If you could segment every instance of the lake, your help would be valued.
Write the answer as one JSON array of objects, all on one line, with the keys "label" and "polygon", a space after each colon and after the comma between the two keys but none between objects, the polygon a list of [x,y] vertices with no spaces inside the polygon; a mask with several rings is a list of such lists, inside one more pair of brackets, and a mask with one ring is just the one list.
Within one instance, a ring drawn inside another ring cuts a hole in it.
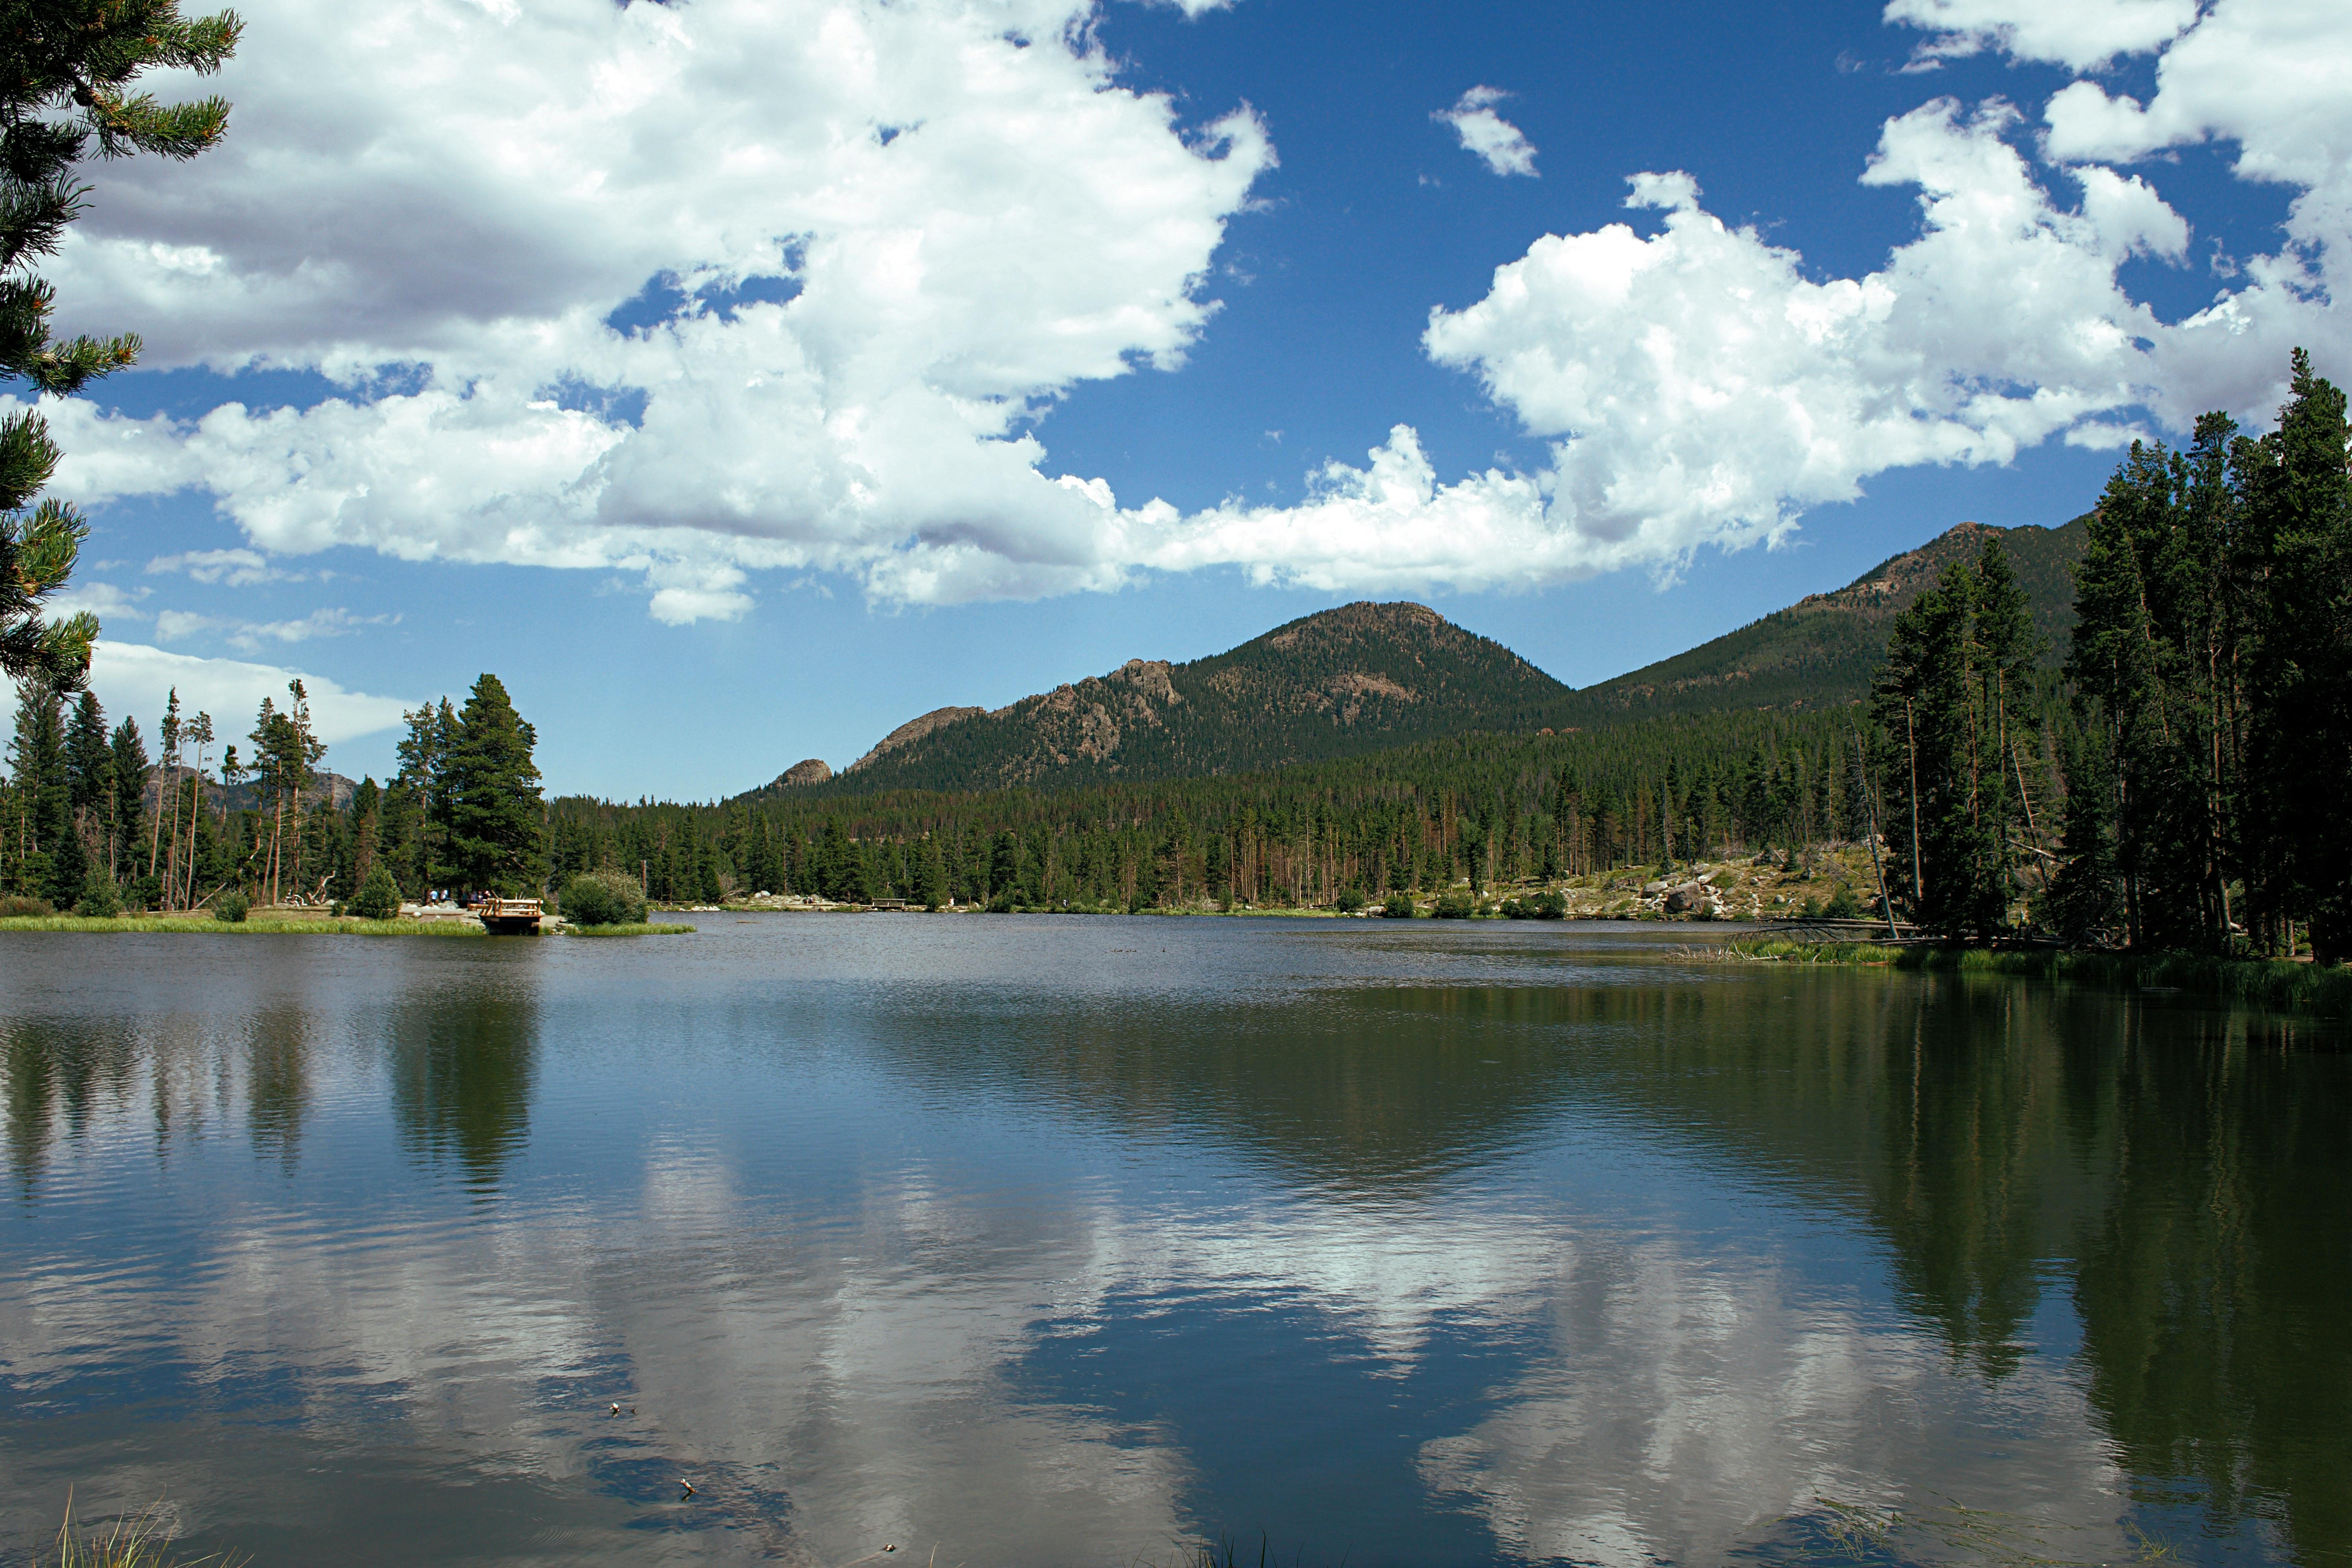
[{"label": "lake", "polygon": [[2352,1064],[2333,1031],[2177,995],[2126,994],[1995,977],[1694,962],[1690,931],[1560,924],[702,913],[696,936],[640,941],[13,936],[0,940],[6,1094],[0,1246],[0,1560],[53,1538],[70,1487],[83,1518],[158,1505],[186,1549],[293,1563],[849,1563],[1177,1564],[1206,1544],[1308,1564],[2131,1562],[2352,1564]]}]

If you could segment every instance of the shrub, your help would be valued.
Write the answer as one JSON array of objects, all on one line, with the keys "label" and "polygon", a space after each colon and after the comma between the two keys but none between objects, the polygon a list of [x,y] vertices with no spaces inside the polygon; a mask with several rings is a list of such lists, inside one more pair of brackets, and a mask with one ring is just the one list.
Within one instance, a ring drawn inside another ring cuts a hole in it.
[{"label": "shrub", "polygon": [[1360,893],[1352,888],[1342,889],[1334,899],[1333,908],[1342,913],[1352,913],[1365,907],[1365,900]]},{"label": "shrub", "polygon": [[94,875],[86,881],[82,894],[74,906],[74,914],[85,918],[113,919],[121,912],[122,903],[117,889],[110,879],[101,875]]},{"label": "shrub", "polygon": [[247,919],[250,906],[249,900],[241,892],[232,889],[222,893],[215,899],[213,911],[215,920],[223,923],[243,923]]},{"label": "shrub", "polygon": [[1468,919],[1474,913],[1475,904],[1471,895],[1467,891],[1449,890],[1441,894],[1437,900],[1433,912],[1436,919]]},{"label": "shrub", "polygon": [[390,920],[398,914],[401,901],[399,889],[387,867],[379,860],[372,868],[369,874],[350,904],[351,912],[361,918],[374,921]]},{"label": "shrub", "polygon": [[1566,918],[1567,901],[1563,894],[1555,890],[1549,890],[1528,896],[1506,900],[1501,906],[1501,912],[1509,919],[1559,920]]},{"label": "shrub", "polygon": [[54,908],[47,900],[25,895],[9,895],[0,898],[0,918],[44,918],[54,914]]},{"label": "shrub", "polygon": [[619,870],[606,869],[575,875],[564,887],[560,897],[560,910],[570,923],[581,925],[642,924],[646,915],[646,901],[638,880]]},{"label": "shrub", "polygon": [[1822,911],[1825,918],[1839,920],[1854,920],[1863,918],[1863,910],[1850,884],[1839,883]]},{"label": "shrub", "polygon": [[1399,919],[1410,919],[1415,916],[1414,903],[1410,894],[1403,892],[1391,892],[1384,903],[1381,911],[1383,918]]}]

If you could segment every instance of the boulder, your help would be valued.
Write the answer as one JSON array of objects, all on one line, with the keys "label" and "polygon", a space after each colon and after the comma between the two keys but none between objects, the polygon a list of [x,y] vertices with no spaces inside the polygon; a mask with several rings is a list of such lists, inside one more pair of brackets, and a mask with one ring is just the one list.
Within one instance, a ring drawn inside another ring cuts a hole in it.
[{"label": "boulder", "polygon": [[1673,889],[1665,894],[1664,908],[1669,913],[1683,913],[1693,912],[1711,906],[1713,902],[1710,889],[1699,882],[1691,882]]}]

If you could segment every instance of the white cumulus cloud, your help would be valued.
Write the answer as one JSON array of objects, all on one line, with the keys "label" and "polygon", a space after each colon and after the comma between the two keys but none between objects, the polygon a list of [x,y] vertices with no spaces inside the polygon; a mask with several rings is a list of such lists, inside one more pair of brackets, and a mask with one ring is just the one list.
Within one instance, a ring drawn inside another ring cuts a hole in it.
[{"label": "white cumulus cloud", "polygon": [[[1247,110],[1187,133],[1164,99],[1126,89],[1092,39],[1087,0],[728,0],[564,11],[397,0],[367,29],[292,0],[261,0],[226,89],[240,107],[228,145],[188,166],[105,165],[96,207],[58,260],[74,327],[147,327],[156,363],[314,366],[346,392],[304,411],[224,405],[193,421],[111,419],[82,401],[46,405],[67,452],[59,489],[90,501],[194,486],[210,492],[261,560],[328,549],[638,573],[665,622],[746,615],[763,571],[847,573],[877,599],[932,603],[1117,587],[1143,573],[1216,566],[1328,589],[1528,586],[1631,565],[1670,574],[1697,549],[1765,542],[1895,467],[2000,463],[2047,439],[2102,448],[2214,406],[2257,416],[2276,402],[2289,347],[2352,363],[2341,297],[2352,262],[2352,7],[2304,0],[2105,0],[2059,9],[2011,0],[1894,0],[1887,19],[1931,32],[1930,56],[1985,48],[2085,72],[2152,50],[2157,87],[2145,104],[2084,79],[2058,91],[2034,127],[2009,107],[1936,101],[1886,121],[1864,183],[1917,193],[1920,230],[1866,275],[1823,278],[1796,252],[1709,214],[1686,173],[1633,175],[1634,221],[1539,238],[1466,308],[1431,312],[1425,352],[1472,377],[1546,449],[1527,469],[1439,474],[1412,429],[1399,425],[1362,465],[1325,464],[1299,506],[1225,505],[1191,517],[1080,476],[1053,477],[1031,416],[1083,381],[1178,365],[1215,310],[1202,289],[1224,231],[1274,153]],[[2120,281],[2134,258],[2185,266],[2197,236],[2164,195],[2164,150],[2212,138],[2236,143],[2238,174],[2296,191],[2277,253],[2230,258],[2231,285],[2188,318],[2162,320]],[[1479,87],[1442,116],[1497,174],[1533,174],[1534,153]]]},{"label": "white cumulus cloud", "polygon": [[[76,327],[136,322],[154,365],[315,367],[350,390],[305,411],[226,405],[190,423],[102,419],[87,404],[55,405],[64,491],[91,501],[193,486],[210,492],[257,550],[275,556],[350,544],[398,555],[645,571],[665,619],[741,613],[745,568],[814,567],[929,585],[939,597],[1049,591],[1116,580],[1097,546],[1094,506],[1043,473],[1025,420],[1080,381],[1177,365],[1215,308],[1201,292],[1213,254],[1273,153],[1246,110],[1187,132],[1166,99],[1125,89],[1091,37],[1087,0],[704,0],[694,6],[480,7],[446,0],[395,0],[364,25],[296,0],[260,0],[220,88],[237,106],[225,145],[189,165],[132,161],[97,168],[98,197],[53,268]],[[982,562],[968,580],[899,563]]]},{"label": "white cumulus cloud", "polygon": [[152,618],[152,612],[141,608],[142,602],[151,595],[152,591],[144,587],[128,590],[103,581],[79,577],[45,601],[45,613],[53,617],[60,618],[80,613],[91,613],[104,621],[119,619],[142,620]]},{"label": "white cumulus cloud", "polygon": [[1991,47],[2021,58],[2060,63],[2076,70],[2095,69],[2119,55],[2140,53],[2159,47],[2186,30],[2198,16],[2197,0],[2066,0],[2061,4],[2027,5],[2016,0],[1890,0],[1884,14],[1887,21],[1934,31],[1938,36],[1922,47],[1919,58],[1927,60],[1972,55]]},{"label": "white cumulus cloud", "polygon": [[195,657],[142,645],[102,639],[95,644],[89,684],[111,716],[136,715],[149,733],[164,710],[170,691],[177,690],[184,710],[206,710],[227,724],[224,735],[239,734],[265,697],[282,707],[287,700],[289,681],[302,679],[319,738],[331,745],[389,729],[401,722],[404,708],[421,705],[350,690],[331,679],[273,665]]},{"label": "white cumulus cloud", "polygon": [[303,617],[261,622],[169,609],[157,613],[155,635],[160,641],[177,641],[194,636],[213,635],[241,651],[253,652],[268,644],[288,645],[351,634],[366,627],[395,624],[399,617],[389,613],[361,616],[339,606],[317,610]]},{"label": "white cumulus cloud", "polygon": [[303,575],[273,565],[259,552],[244,547],[181,552],[154,558],[144,568],[149,574],[180,573],[198,583],[239,587],[284,581],[299,581]]},{"label": "white cumulus cloud", "polygon": [[1536,150],[1518,128],[1500,117],[1492,106],[1511,95],[1496,89],[1479,85],[1466,91],[1452,109],[1436,113],[1433,118],[1454,126],[1463,148],[1481,158],[1494,174],[1536,176]]}]

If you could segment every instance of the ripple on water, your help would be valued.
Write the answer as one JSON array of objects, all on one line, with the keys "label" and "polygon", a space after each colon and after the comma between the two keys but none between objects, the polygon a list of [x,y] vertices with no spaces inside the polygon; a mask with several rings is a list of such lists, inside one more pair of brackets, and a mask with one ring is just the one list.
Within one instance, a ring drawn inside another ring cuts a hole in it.
[{"label": "ripple on water", "polygon": [[1264,1532],[1281,1550],[1369,1563],[1940,1561],[2123,1557],[2141,1529],[2192,1561],[2322,1563],[2352,1553],[2339,1418],[2352,1394],[2352,1352],[2320,1334],[2352,1252],[2346,1059],[2251,1045],[2243,1016],[1990,980],[1951,984],[1877,971],[1777,975],[1675,961],[1654,935],[1567,928],[1054,919],[848,921],[768,917],[659,944],[201,944],[0,946],[7,1216],[0,1233],[0,1542],[28,1548],[53,1529],[68,1484],[91,1510],[168,1497],[192,1544],[282,1559],[848,1561],[890,1540],[958,1562],[1171,1561],[1177,1542]]}]

